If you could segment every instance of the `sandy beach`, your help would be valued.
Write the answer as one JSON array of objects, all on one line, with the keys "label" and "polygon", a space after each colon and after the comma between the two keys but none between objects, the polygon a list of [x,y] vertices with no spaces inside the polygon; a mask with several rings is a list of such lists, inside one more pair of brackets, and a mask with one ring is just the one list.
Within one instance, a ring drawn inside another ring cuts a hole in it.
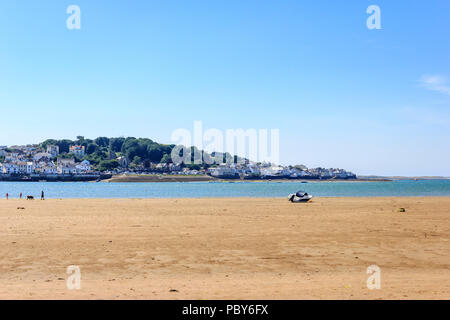
[{"label": "sandy beach", "polygon": [[[450,299],[450,197],[412,197],[408,198],[317,198],[309,204],[293,204],[284,199],[149,199],[33,200],[0,200],[0,299]],[[66,284],[66,268],[71,265],[79,266],[81,273],[81,290],[68,290]],[[375,264],[381,268],[381,290],[368,290],[366,268]],[[406,212],[399,212],[399,208],[405,208]]]}]

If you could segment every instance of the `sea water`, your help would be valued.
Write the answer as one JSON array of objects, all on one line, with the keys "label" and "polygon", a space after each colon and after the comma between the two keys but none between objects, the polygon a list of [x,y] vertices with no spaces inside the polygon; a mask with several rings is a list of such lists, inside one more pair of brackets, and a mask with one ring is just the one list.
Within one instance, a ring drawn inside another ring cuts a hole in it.
[{"label": "sea water", "polygon": [[179,182],[145,183],[69,182],[0,182],[0,196],[4,198],[7,192],[10,198],[17,198],[21,192],[24,196],[29,195],[39,198],[42,190],[47,198],[197,198],[220,197],[286,197],[291,193],[302,190],[319,197],[370,197],[393,196],[450,196],[450,180],[398,180],[386,182],[358,182],[354,181],[342,182],[313,182],[303,183],[299,181],[291,182]]}]

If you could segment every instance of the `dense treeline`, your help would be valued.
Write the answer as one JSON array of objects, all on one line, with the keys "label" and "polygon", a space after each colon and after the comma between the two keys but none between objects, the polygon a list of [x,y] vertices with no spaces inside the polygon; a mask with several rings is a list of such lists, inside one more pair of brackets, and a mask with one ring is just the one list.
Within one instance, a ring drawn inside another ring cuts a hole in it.
[{"label": "dense treeline", "polygon": [[[76,161],[88,160],[100,171],[112,170],[119,167],[118,157],[123,156],[129,161],[131,168],[149,168],[152,163],[172,163],[171,154],[175,145],[160,144],[147,138],[121,137],[112,138],[104,137],[99,137],[93,140],[84,138],[83,136],[78,136],[76,140],[62,139],[63,140],[48,139],[41,143],[41,147],[46,149],[48,145],[56,145],[59,147],[60,157],[66,158],[70,157],[74,157]],[[232,159],[237,164],[238,156],[231,157],[229,153],[218,153],[217,155],[213,152],[211,155],[195,147],[191,147],[191,160],[200,159],[204,160],[203,165],[195,164],[181,165],[194,169],[206,168],[210,166],[204,163],[212,163],[205,160],[215,156],[223,158],[224,162],[228,159]],[[69,148],[74,145],[80,145],[85,147],[85,156],[81,158],[75,156],[69,153]]]},{"label": "dense treeline", "polygon": [[100,171],[115,169],[119,164],[116,159],[121,156],[125,156],[130,161],[132,166],[142,166],[147,169],[151,163],[170,162],[170,154],[175,145],[166,145],[158,143],[146,138],[122,137],[115,138],[99,137],[93,140],[84,138],[83,136],[78,136],[76,140],[71,140],[65,139],[61,140],[49,139],[40,144],[45,150],[48,145],[57,145],[63,157],[74,157],[68,154],[70,146],[75,145],[80,145],[85,147],[85,156],[82,158],[76,158],[77,161],[88,160],[94,165],[96,165]]}]

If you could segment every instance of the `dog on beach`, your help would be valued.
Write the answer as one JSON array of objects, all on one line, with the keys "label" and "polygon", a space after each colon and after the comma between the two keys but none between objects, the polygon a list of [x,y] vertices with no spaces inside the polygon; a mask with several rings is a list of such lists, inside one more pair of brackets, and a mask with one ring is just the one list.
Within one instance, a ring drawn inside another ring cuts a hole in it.
[{"label": "dog on beach", "polygon": [[27,196],[27,200],[34,200],[34,196]]}]

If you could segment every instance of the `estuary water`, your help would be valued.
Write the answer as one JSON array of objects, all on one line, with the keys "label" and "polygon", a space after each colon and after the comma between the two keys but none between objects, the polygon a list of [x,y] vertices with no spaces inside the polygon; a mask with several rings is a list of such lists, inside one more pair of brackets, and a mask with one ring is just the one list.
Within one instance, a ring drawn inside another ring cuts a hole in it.
[{"label": "estuary water", "polygon": [[319,197],[369,197],[392,196],[450,196],[450,180],[399,180],[390,182],[314,182],[302,183],[298,181],[294,182],[187,182],[147,183],[65,182],[0,182],[0,196],[4,198],[7,192],[10,198],[17,198],[21,192],[25,196],[32,195],[39,199],[41,191],[45,192],[46,198],[189,198],[232,197],[286,197],[291,193],[302,190]]}]

